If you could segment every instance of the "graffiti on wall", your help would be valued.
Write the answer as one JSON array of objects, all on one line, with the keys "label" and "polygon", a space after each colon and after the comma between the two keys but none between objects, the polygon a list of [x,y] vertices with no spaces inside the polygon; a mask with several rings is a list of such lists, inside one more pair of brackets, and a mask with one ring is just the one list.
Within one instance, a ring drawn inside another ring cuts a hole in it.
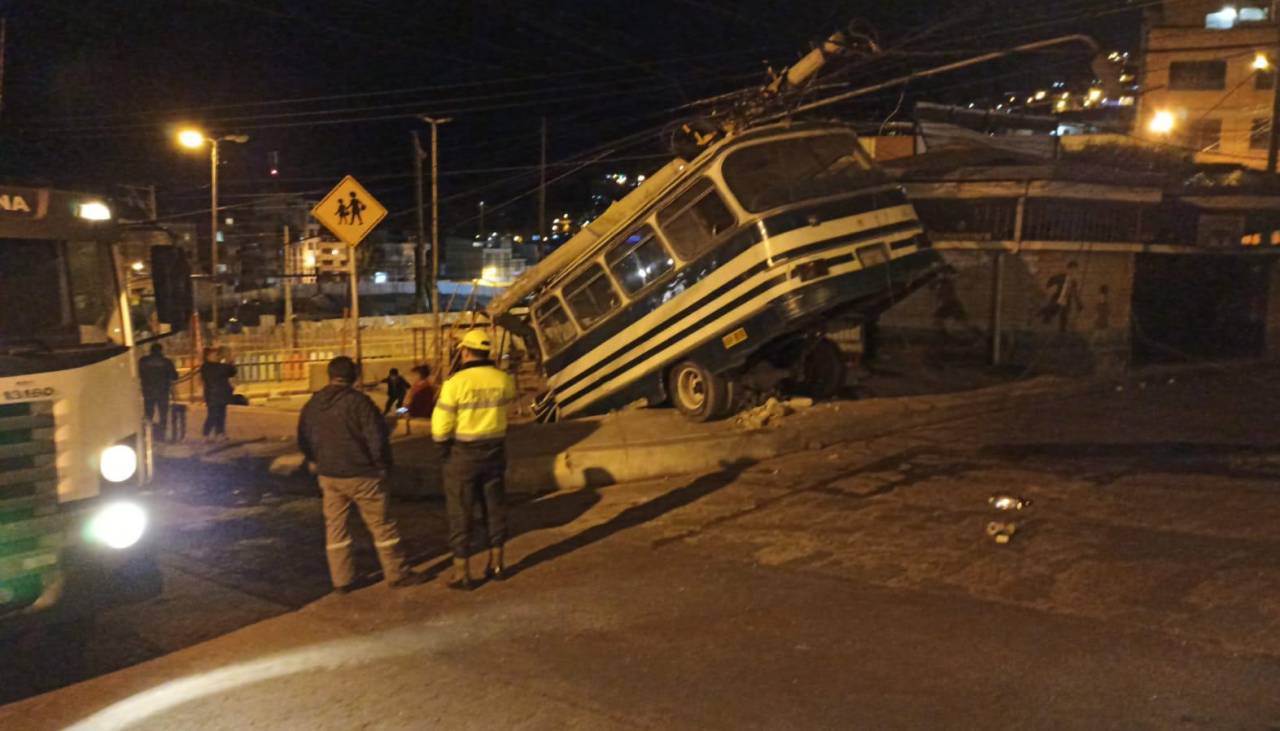
[{"label": "graffiti on wall", "polygon": [[1081,287],[1077,262],[1073,260],[1067,263],[1065,270],[1050,277],[1046,283],[1046,297],[1037,314],[1044,325],[1048,325],[1056,321],[1059,332],[1066,332],[1071,318],[1083,309],[1080,291]]}]

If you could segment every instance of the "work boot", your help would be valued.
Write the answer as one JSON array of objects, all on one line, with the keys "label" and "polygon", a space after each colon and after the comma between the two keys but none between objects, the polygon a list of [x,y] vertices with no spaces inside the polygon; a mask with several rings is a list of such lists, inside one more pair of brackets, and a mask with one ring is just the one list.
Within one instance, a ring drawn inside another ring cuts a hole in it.
[{"label": "work boot", "polygon": [[490,547],[488,558],[488,563],[485,570],[486,577],[495,581],[503,581],[509,576],[505,566],[503,546]]},{"label": "work boot", "polygon": [[447,584],[449,588],[458,590],[469,591],[472,589],[472,582],[469,573],[468,562],[466,558],[462,558],[454,557],[452,562],[453,570],[451,581]]}]

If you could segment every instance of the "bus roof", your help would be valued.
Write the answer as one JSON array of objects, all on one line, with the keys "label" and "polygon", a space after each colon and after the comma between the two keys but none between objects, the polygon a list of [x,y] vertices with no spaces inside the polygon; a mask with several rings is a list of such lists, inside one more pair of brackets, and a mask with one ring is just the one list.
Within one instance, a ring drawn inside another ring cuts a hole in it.
[{"label": "bus roof", "polygon": [[570,271],[578,261],[594,255],[604,239],[621,227],[628,225],[651,204],[728,146],[754,138],[790,131],[794,132],[838,128],[852,132],[851,126],[836,122],[796,122],[786,121],[756,128],[734,135],[730,135],[707,147],[692,162],[677,158],[668,163],[625,196],[611,205],[603,214],[582,228],[578,233],[523,274],[502,294],[491,301],[487,310],[495,318],[561,275]]}]

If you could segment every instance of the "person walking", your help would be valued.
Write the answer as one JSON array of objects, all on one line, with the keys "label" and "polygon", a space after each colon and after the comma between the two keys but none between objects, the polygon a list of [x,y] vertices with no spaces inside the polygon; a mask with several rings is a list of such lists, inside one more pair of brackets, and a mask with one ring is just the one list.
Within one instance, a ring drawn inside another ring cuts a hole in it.
[{"label": "person walking", "polygon": [[237,373],[236,367],[228,362],[219,348],[206,348],[204,360],[200,370],[207,413],[202,432],[206,440],[226,440],[226,422],[227,408],[231,401],[234,390],[230,381]]},{"label": "person walking", "polygon": [[383,410],[383,414],[390,414],[392,410],[401,408],[404,404],[410,385],[400,374],[397,368],[391,368],[387,377],[380,382],[387,384],[387,399]]},{"label": "person walking", "polygon": [[146,421],[152,423],[154,432],[158,441],[162,442],[166,441],[172,385],[177,381],[178,375],[173,361],[164,356],[161,343],[153,343],[150,347],[150,353],[139,360],[139,371],[144,401],[144,412]]},{"label": "person walking", "polygon": [[337,593],[347,593],[354,587],[355,569],[348,518],[353,503],[371,536],[386,580],[393,589],[421,583],[424,577],[409,570],[396,524],[388,515],[388,493],[385,482],[392,463],[388,426],[372,399],[352,387],[357,381],[357,366],[350,357],[340,356],[330,360],[327,369],[329,384],[310,398],[300,414],[297,433],[298,444],[322,491],[326,534],[326,553],[332,584]]},{"label": "person walking", "polygon": [[466,333],[461,342],[461,366],[441,387],[432,416],[432,434],[442,465],[453,572],[449,587],[468,591],[472,586],[468,563],[473,508],[478,497],[485,513],[489,552],[485,576],[497,580],[505,580],[504,544],[506,539],[504,475],[506,466],[505,442],[508,406],[515,401],[515,386],[510,376],[496,367],[490,359],[491,339],[486,331],[477,329]]}]

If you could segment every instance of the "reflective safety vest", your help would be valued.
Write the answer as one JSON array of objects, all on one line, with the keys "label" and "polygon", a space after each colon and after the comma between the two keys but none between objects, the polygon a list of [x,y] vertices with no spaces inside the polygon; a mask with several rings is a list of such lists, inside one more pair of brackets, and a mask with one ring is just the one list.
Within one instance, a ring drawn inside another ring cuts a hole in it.
[{"label": "reflective safety vest", "polygon": [[514,380],[487,360],[464,365],[447,380],[440,390],[432,416],[432,435],[435,442],[444,442],[452,439],[460,442],[472,442],[501,439],[506,435],[508,407],[516,400]]}]

